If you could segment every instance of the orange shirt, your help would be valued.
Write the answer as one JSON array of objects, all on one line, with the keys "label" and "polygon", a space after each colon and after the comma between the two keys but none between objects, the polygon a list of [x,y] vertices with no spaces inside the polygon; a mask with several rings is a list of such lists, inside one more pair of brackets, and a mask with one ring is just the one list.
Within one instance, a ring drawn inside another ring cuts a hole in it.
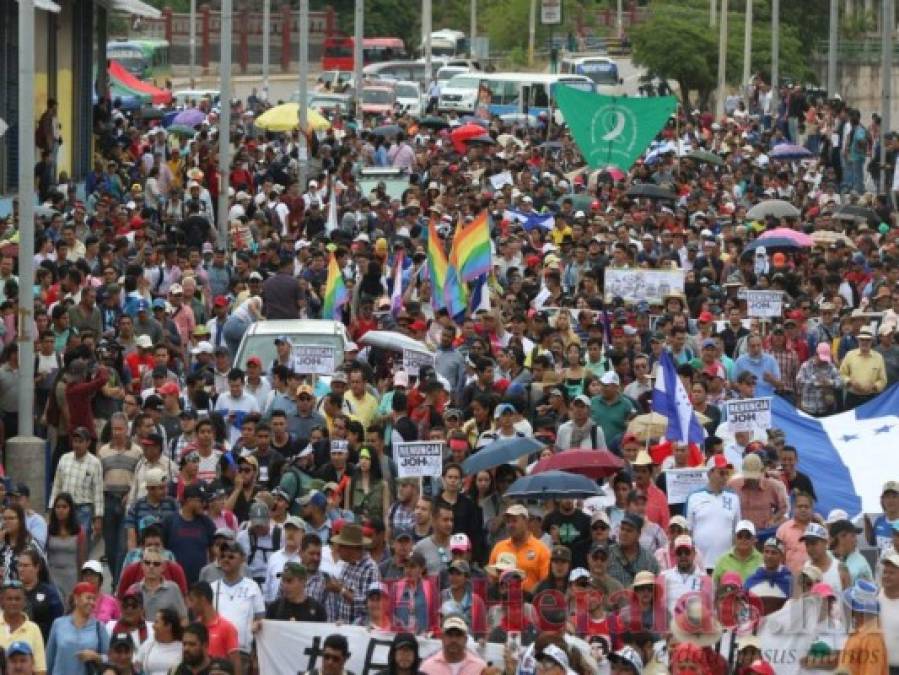
[{"label": "orange shirt", "polygon": [[209,634],[208,655],[213,658],[228,658],[232,652],[237,651],[239,647],[238,635],[237,630],[231,622],[217,614],[216,617],[212,622],[205,624]]},{"label": "orange shirt", "polygon": [[889,671],[887,650],[880,627],[876,624],[866,624],[857,631],[850,635],[840,653],[839,668],[852,675],[887,675]]},{"label": "orange shirt", "polygon": [[529,534],[523,545],[519,547],[515,545],[511,538],[497,542],[490,553],[489,565],[494,565],[499,555],[511,551],[516,557],[518,568],[525,573],[525,579],[523,583],[524,590],[530,592],[544,579],[548,577],[551,557],[550,551],[544,543]]}]

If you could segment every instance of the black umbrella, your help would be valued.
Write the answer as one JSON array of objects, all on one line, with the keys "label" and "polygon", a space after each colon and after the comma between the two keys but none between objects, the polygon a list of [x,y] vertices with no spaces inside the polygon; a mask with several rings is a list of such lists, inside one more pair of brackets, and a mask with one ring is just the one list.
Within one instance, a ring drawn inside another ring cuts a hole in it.
[{"label": "black umbrella", "polygon": [[440,117],[432,116],[423,117],[419,122],[419,126],[437,130],[447,128],[450,126],[447,120]]},{"label": "black umbrella", "polygon": [[373,129],[372,132],[375,135],[387,137],[391,136],[395,136],[401,132],[402,132],[402,128],[397,125],[383,125]]},{"label": "black umbrella", "polygon": [[649,199],[675,201],[678,199],[678,195],[672,191],[653,184],[638,184],[631,187],[626,193],[629,197]]},{"label": "black umbrella", "polygon": [[874,210],[867,207],[856,205],[843,205],[833,213],[833,217],[842,220],[848,220],[863,219],[870,225],[875,226],[880,223],[880,218]]}]

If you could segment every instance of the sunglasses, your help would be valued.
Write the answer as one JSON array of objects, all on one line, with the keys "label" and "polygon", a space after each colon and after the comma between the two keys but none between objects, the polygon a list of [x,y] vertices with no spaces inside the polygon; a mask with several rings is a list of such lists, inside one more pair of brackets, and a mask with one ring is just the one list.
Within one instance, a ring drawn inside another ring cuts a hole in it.
[{"label": "sunglasses", "polygon": [[687,556],[692,554],[692,549],[683,548],[675,551],[676,556]]},{"label": "sunglasses", "polygon": [[603,522],[599,522],[591,526],[591,530],[609,529],[609,526]]},{"label": "sunglasses", "polygon": [[142,560],[143,564],[153,567],[158,567],[162,566],[163,563],[160,561],[152,561]]}]

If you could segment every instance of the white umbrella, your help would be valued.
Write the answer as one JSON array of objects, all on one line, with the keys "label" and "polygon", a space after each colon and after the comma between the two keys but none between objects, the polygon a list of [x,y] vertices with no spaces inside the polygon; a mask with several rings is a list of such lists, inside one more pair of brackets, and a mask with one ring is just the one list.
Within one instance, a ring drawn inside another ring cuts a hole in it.
[{"label": "white umbrella", "polygon": [[424,343],[414,339],[404,334],[394,331],[367,331],[359,342],[368,346],[394,351],[408,350],[425,354],[433,354],[432,350]]}]

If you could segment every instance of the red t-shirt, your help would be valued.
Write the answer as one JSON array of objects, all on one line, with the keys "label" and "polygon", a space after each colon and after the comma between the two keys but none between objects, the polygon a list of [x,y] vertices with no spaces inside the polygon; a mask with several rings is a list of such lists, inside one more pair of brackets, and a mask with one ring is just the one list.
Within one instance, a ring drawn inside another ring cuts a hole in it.
[{"label": "red t-shirt", "polygon": [[231,653],[239,649],[238,633],[236,627],[229,621],[217,614],[216,617],[212,622],[205,624],[209,634],[208,655],[213,658],[228,658]]}]

